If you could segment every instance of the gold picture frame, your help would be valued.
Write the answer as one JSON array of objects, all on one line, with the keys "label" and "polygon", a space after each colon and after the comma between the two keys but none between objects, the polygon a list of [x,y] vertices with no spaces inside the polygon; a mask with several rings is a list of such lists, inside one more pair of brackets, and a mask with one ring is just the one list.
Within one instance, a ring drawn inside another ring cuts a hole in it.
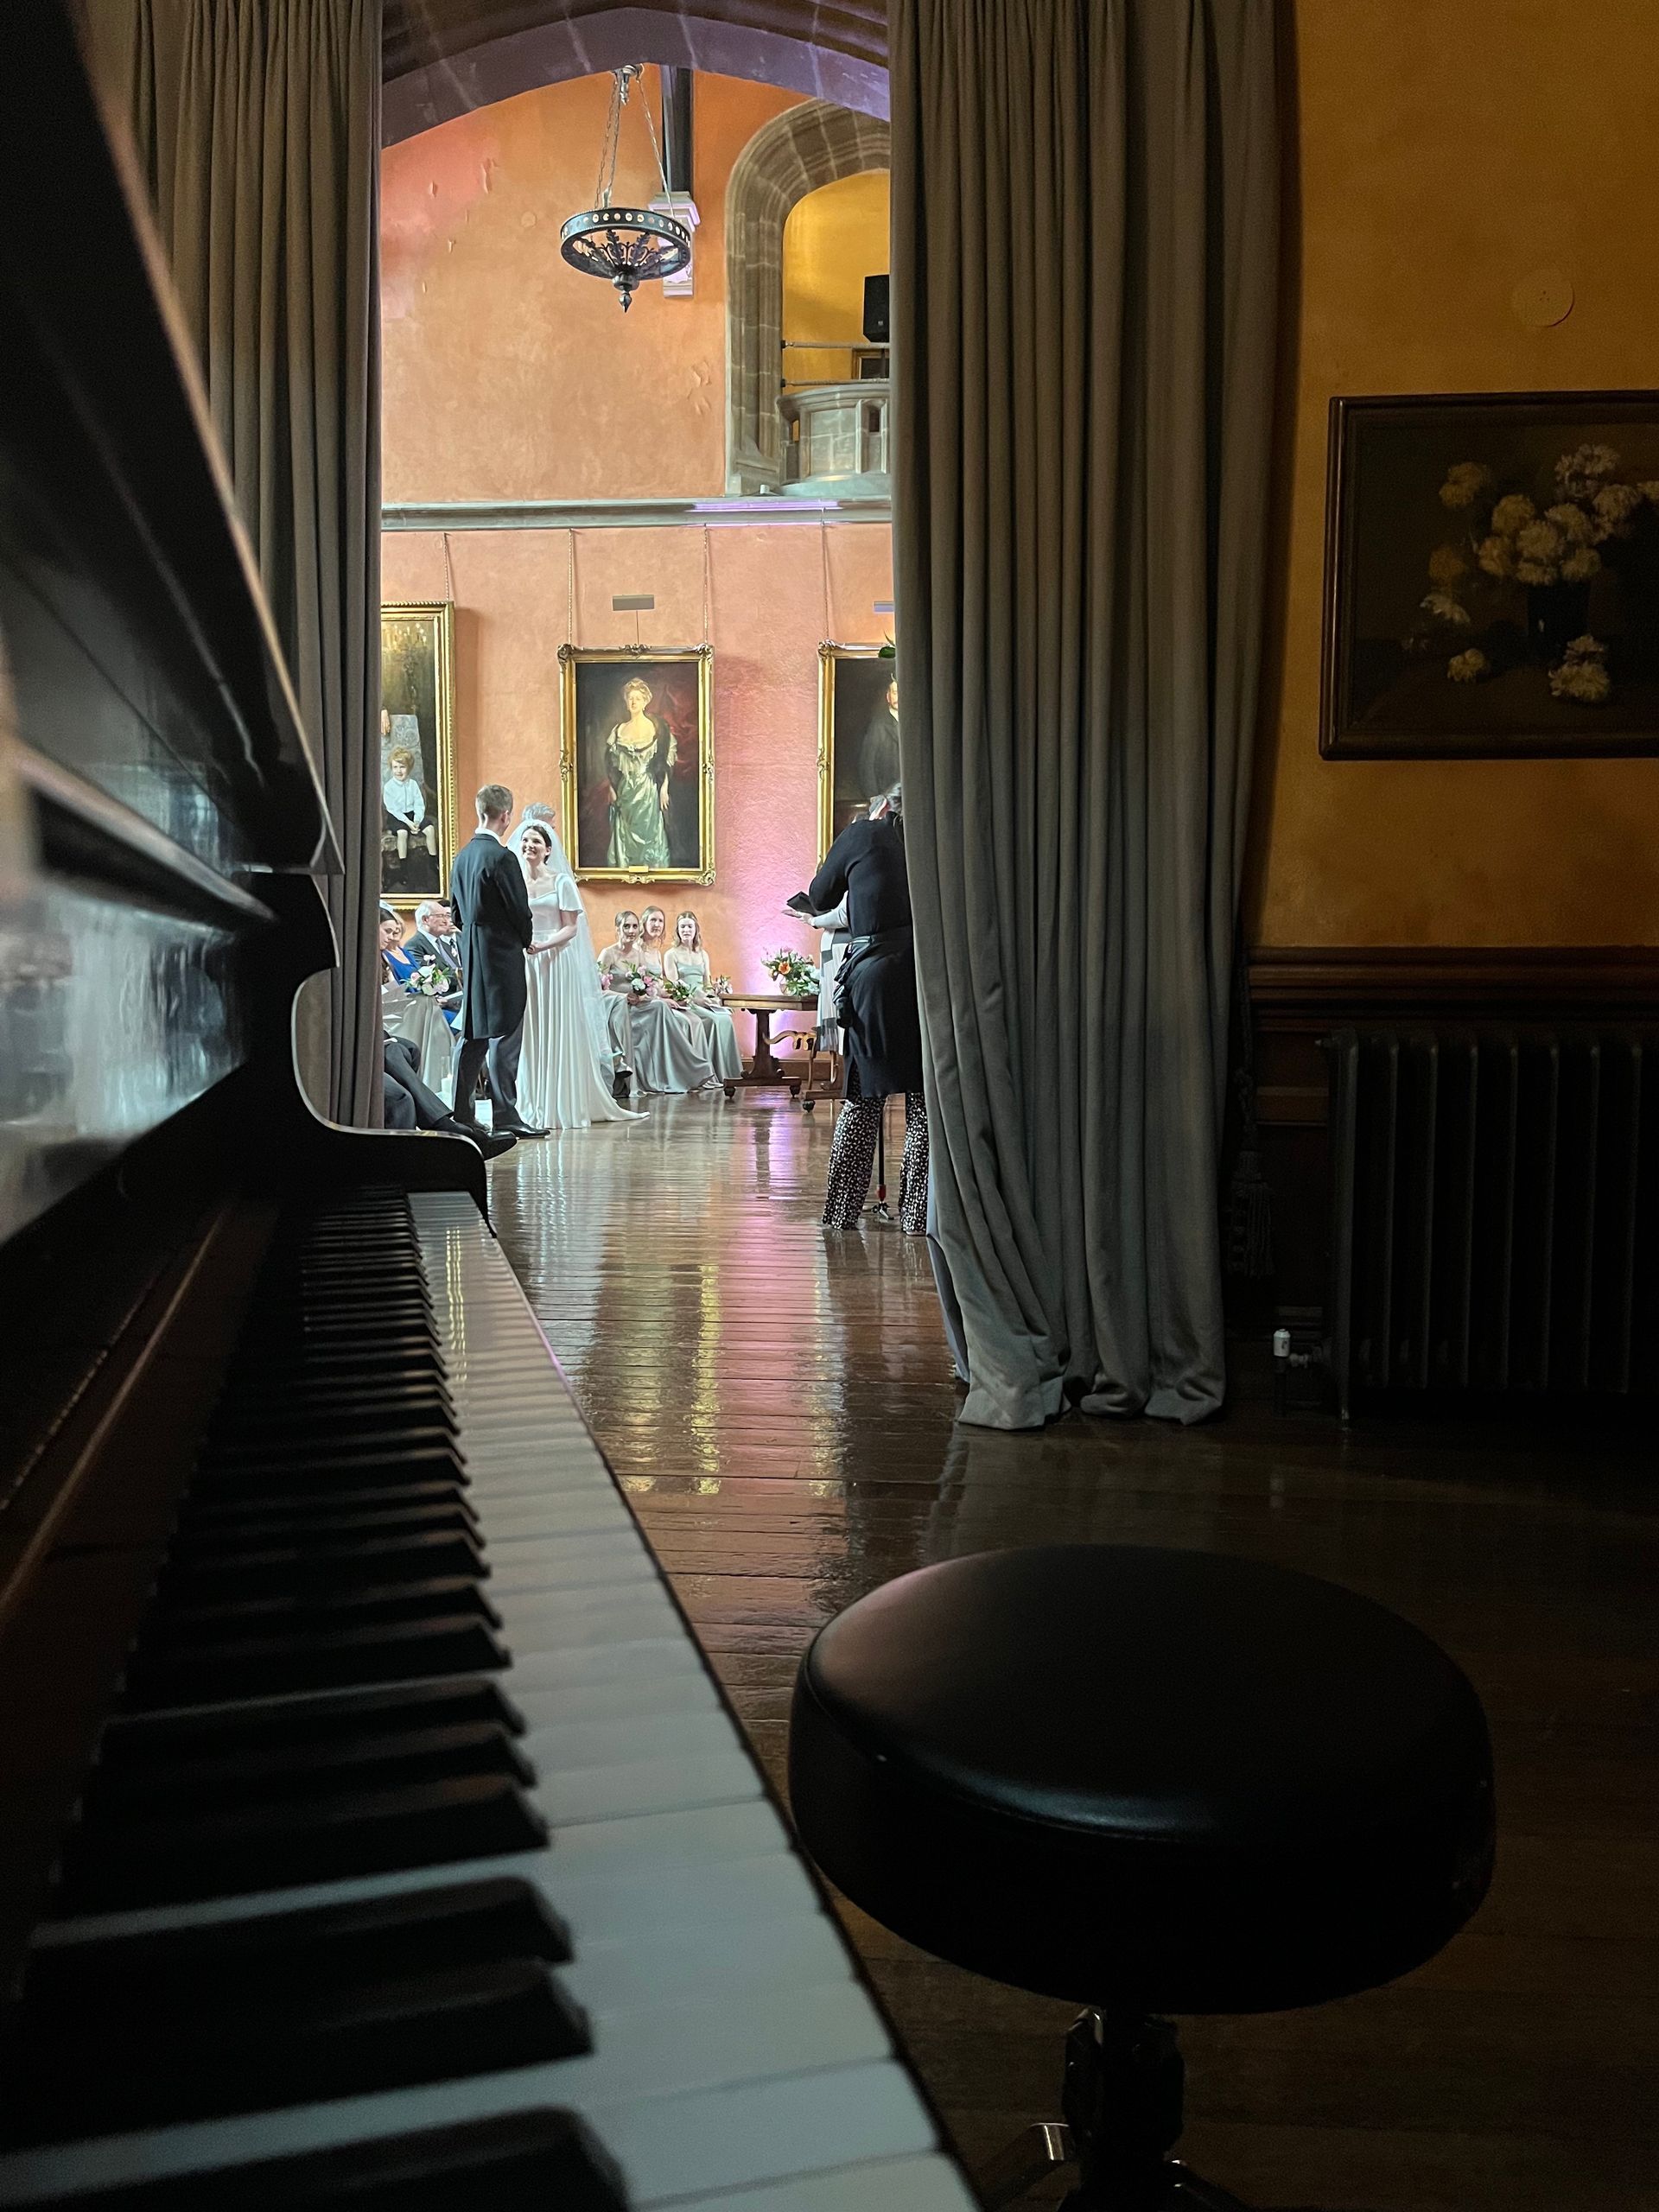
[{"label": "gold picture frame", "polygon": [[[454,607],[451,602],[393,602],[381,607],[381,711],[378,778],[381,808],[380,873],[382,900],[401,912],[411,912],[425,899],[446,896],[454,850],[457,813],[454,736]],[[399,754],[412,755],[412,773],[394,779],[392,766]]]},{"label": "gold picture frame", "polygon": [[[681,649],[635,645],[608,649],[559,648],[562,678],[562,781],[568,850],[577,878],[636,885],[674,881],[713,884],[715,874],[712,647],[706,644]],[[613,741],[623,746],[624,714],[641,728],[654,724],[658,735],[635,747],[631,792],[620,794],[613,780]],[[623,694],[633,679],[644,681],[647,698],[628,709]],[[651,856],[653,842],[667,861]]]},{"label": "gold picture frame", "polygon": [[[887,713],[888,687],[896,684],[896,664],[890,650],[880,645],[855,645],[826,640],[819,645],[819,857],[821,861],[836,836],[878,793],[897,781],[896,749],[892,757],[893,775],[869,791],[862,788],[874,752],[879,749],[887,766],[889,747],[896,748],[897,717]],[[891,732],[879,726],[890,721]]]}]

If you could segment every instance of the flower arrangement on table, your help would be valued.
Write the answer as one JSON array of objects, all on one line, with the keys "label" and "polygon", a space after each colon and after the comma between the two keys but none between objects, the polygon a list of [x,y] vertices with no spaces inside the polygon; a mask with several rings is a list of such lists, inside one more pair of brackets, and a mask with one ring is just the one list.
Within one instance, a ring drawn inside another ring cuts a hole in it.
[{"label": "flower arrangement on table", "polygon": [[[1557,458],[1548,476],[1526,488],[1499,483],[1492,469],[1474,461],[1453,463],[1439,491],[1440,503],[1462,524],[1463,537],[1437,546],[1427,560],[1429,590],[1420,603],[1428,623],[1407,643],[1421,652],[1458,646],[1447,655],[1446,675],[1452,683],[1473,684],[1501,673],[1506,663],[1502,619],[1520,611],[1529,650],[1545,664],[1553,696],[1599,706],[1613,694],[1606,645],[1587,628],[1592,581],[1617,560],[1619,543],[1659,523],[1659,481],[1624,481],[1619,454],[1602,443],[1585,443]],[[1484,642],[1458,644],[1479,628]]]},{"label": "flower arrangement on table", "polygon": [[443,998],[459,988],[459,981],[445,965],[429,957],[419,963],[407,978],[405,987],[411,994],[431,999]]},{"label": "flower arrangement on table", "polygon": [[783,995],[798,998],[809,998],[817,996],[820,981],[818,970],[810,959],[797,951],[784,949],[766,957],[761,963]]}]

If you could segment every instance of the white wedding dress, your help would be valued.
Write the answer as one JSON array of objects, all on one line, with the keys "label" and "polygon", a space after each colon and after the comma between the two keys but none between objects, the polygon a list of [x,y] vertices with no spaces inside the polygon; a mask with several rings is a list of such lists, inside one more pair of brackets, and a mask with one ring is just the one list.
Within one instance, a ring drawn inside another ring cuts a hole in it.
[{"label": "white wedding dress", "polygon": [[[527,1005],[518,1086],[521,1111],[536,1124],[555,1130],[582,1128],[600,1122],[626,1122],[641,1118],[618,1104],[613,1095],[613,1054],[588,934],[584,924],[573,939],[556,952],[527,955]],[[533,925],[532,948],[547,944],[557,931],[561,911],[582,913],[579,892],[557,847],[539,878],[526,877]]]}]

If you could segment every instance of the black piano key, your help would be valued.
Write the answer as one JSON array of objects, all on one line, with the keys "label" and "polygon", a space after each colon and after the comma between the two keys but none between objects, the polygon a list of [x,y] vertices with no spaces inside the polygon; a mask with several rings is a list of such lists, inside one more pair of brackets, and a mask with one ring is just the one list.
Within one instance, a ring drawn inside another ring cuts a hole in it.
[{"label": "black piano key", "polygon": [[378,1340],[365,1347],[345,1344],[302,1346],[237,1363],[234,1372],[237,1387],[264,1391],[281,1387],[350,1385],[359,1387],[388,1380],[398,1384],[444,1382],[445,1374],[442,1360],[423,1329],[395,1349],[387,1349]]},{"label": "black piano key", "polygon": [[130,1710],[228,1703],[245,1698],[268,1698],[467,1673],[502,1672],[509,1663],[509,1652],[486,1625],[474,1618],[450,1616],[415,1624],[377,1624],[334,1633],[232,1639],[181,1653],[137,1651],[128,1663],[123,1700]]},{"label": "black piano key", "polygon": [[244,1379],[236,1384],[234,1403],[213,1422],[209,1440],[282,1436],[292,1428],[350,1421],[355,1430],[392,1430],[410,1421],[425,1422],[453,1414],[453,1403],[446,1389],[435,1379],[423,1378],[399,1382],[378,1376],[367,1381],[348,1376],[328,1380],[309,1379],[298,1389],[289,1377],[257,1387]]},{"label": "black piano key", "polygon": [[305,1392],[286,1406],[272,1404],[257,1419],[252,1408],[238,1418],[213,1426],[205,1448],[215,1457],[234,1458],[238,1450],[303,1450],[313,1437],[332,1446],[351,1438],[382,1439],[396,1433],[406,1425],[454,1433],[454,1416],[444,1397],[434,1391],[409,1392],[402,1402],[386,1394],[325,1402]]},{"label": "black piano key", "polygon": [[337,1500],[318,1502],[315,1509],[275,1515],[247,1510],[229,1516],[198,1516],[186,1508],[168,1550],[169,1565],[185,1566],[259,1550],[267,1545],[300,1549],[325,1548],[426,1533],[458,1533],[476,1539],[479,1516],[463,1499],[454,1495],[400,1503],[389,1500],[352,1508]]},{"label": "black piano key", "polygon": [[161,1931],[37,1946],[29,1955],[18,2020],[40,2037],[80,2037],[90,2032],[123,2034],[147,2005],[176,2009],[204,2002],[223,2004],[232,1989],[279,1996],[394,1980],[399,1975],[529,1959],[560,1966],[572,1957],[569,1931],[532,1885],[513,1877],[496,1877],[372,1899]]},{"label": "black piano key", "polygon": [[416,1444],[401,1438],[395,1449],[372,1443],[306,1454],[302,1459],[287,1452],[240,1459],[232,1469],[206,1458],[191,1488],[190,1497],[207,1501],[274,1495],[301,1497],[311,1492],[323,1497],[338,1491],[397,1489],[411,1483],[437,1482],[466,1485],[470,1478],[450,1442],[439,1437]]},{"label": "black piano key", "polygon": [[480,1586],[467,1578],[449,1578],[353,1588],[276,1592],[195,1605],[170,1604],[152,1612],[144,1630],[143,1649],[147,1660],[162,1650],[175,1652],[251,1635],[290,1637],[315,1628],[333,1631],[389,1621],[418,1622],[440,1617],[467,1615],[498,1629],[502,1621]]},{"label": "black piano key", "polygon": [[418,1481],[382,1488],[352,1488],[318,1493],[301,1491],[217,1492],[202,1486],[195,1487],[180,1516],[179,1529],[196,1535],[234,1529],[241,1533],[263,1522],[277,1531],[298,1524],[304,1527],[334,1527],[366,1515],[390,1515],[420,1507],[447,1506],[455,1508],[475,1527],[479,1519],[462,1487],[454,1481]]},{"label": "black piano key", "polygon": [[593,2048],[585,2017],[541,1960],[517,1959],[429,1971],[405,1971],[380,1982],[261,1985],[211,1992],[199,1986],[175,2006],[142,1992],[137,2022],[95,2018],[54,2051],[43,2039],[17,2053],[24,2080],[16,2122],[16,2140],[41,2142],[237,2115],[569,2059]]},{"label": "black piano key", "polygon": [[321,2152],[43,2200],[55,2212],[628,2212],[617,2171],[581,2120],[569,2113],[546,2107]]},{"label": "black piano key", "polygon": [[357,1539],[334,1539],[329,1531],[293,1533],[283,1542],[185,1549],[176,1566],[169,1557],[158,1585],[163,1601],[199,1602],[209,1594],[227,1598],[244,1593],[381,1584],[395,1580],[429,1580],[453,1576],[481,1580],[489,1572],[479,1540],[469,1528],[463,1528]]},{"label": "black piano key", "polygon": [[526,1732],[524,1719],[493,1679],[473,1677],[450,1681],[428,1681],[409,1687],[358,1688],[295,1700],[242,1704],[204,1711],[116,1717],[106,1726],[99,1745],[99,1765],[103,1770],[269,1748],[345,1744],[394,1732],[477,1724],[497,1724],[516,1737]]},{"label": "black piano key", "polygon": [[419,1455],[454,1451],[456,1433],[453,1421],[434,1420],[423,1425],[401,1427],[391,1436],[382,1427],[347,1437],[321,1434],[276,1437],[265,1433],[257,1437],[216,1444],[204,1455],[203,1471],[231,1477],[286,1466],[298,1470],[344,1454]]},{"label": "black piano key", "polygon": [[147,1907],[516,1853],[540,1847],[547,1840],[547,1826],[513,1780],[486,1775],[372,1791],[351,1789],[332,1796],[193,1817],[93,1819],[70,1830],[60,1862],[56,1907],[60,1916]]},{"label": "black piano key", "polygon": [[296,1797],[401,1787],[407,1783],[491,1774],[531,1787],[536,1774],[509,1732],[496,1723],[474,1723],[445,1728],[416,1730],[320,1745],[295,1746],[129,1768],[95,1770],[83,1800],[87,1821],[140,1816],[144,1811],[198,1814],[239,1803],[292,1802]]}]

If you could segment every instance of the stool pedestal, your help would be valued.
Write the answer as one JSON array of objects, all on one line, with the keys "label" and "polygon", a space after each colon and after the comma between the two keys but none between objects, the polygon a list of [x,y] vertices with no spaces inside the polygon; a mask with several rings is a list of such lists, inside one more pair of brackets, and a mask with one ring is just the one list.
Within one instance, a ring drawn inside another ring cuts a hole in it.
[{"label": "stool pedestal", "polygon": [[1079,2182],[1062,2202],[1065,2212],[1249,2212],[1240,2202],[1169,2156],[1182,2131],[1185,2069],[1174,2024],[1151,2017],[1090,2007],[1081,2013],[1066,2037],[1062,2104],[1065,2123],[1038,2122],[977,2178],[987,2212],[1015,2203],[1045,2175],[1057,2167],[1075,2165]]}]

